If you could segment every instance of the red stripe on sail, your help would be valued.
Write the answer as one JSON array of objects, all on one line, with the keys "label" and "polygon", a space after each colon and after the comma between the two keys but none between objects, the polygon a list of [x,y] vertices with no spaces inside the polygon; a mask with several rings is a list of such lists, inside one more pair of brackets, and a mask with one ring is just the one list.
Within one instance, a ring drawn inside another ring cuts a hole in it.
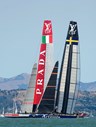
[{"label": "red stripe on sail", "polygon": [[46,44],[41,44],[40,52],[38,64],[38,68],[36,80],[36,84],[34,96],[34,100],[33,104],[39,104],[42,96],[43,95],[44,83],[45,68],[46,52]]}]

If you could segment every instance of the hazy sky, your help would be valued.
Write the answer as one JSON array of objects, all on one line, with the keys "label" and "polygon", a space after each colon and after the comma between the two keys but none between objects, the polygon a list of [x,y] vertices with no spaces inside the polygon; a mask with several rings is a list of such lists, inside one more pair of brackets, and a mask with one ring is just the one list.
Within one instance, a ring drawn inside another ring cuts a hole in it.
[{"label": "hazy sky", "polygon": [[43,21],[46,19],[48,19],[52,20],[53,31],[54,39],[54,44],[55,60],[61,59],[65,42],[66,37],[69,24],[70,20],[77,21],[78,25],[79,36],[80,42],[80,55],[81,61],[80,59],[81,65],[81,81],[86,82],[96,81],[96,56],[95,58],[96,52],[96,0],[39,0],[0,0],[0,77],[5,77],[7,78],[15,76],[22,73],[31,73],[32,67],[34,63],[38,61],[39,50],[41,41]]}]

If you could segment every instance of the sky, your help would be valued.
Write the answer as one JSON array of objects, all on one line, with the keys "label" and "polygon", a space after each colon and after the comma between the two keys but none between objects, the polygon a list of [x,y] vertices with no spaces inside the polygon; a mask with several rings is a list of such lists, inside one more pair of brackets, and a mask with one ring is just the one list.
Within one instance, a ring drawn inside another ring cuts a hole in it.
[{"label": "sky", "polygon": [[96,81],[96,57],[95,59],[96,51],[96,38],[95,40],[96,34],[96,0],[72,0],[74,1],[68,0],[35,0],[0,0],[0,77],[10,78],[11,77],[18,75],[22,73],[31,73],[32,67],[34,63],[38,61],[39,51],[42,37],[42,33],[43,21],[47,19],[52,21],[53,34],[54,46],[54,57],[55,61],[57,60],[61,60],[65,42],[66,37],[69,24],[70,21],[76,21],[78,25],[79,38],[80,44],[80,65],[81,79],[79,79],[83,82],[89,82]]}]

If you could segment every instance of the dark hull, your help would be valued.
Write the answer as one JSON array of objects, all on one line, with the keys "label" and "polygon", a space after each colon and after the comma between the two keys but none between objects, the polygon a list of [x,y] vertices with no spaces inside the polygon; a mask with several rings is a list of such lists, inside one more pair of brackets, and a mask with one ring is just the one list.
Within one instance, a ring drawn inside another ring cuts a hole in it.
[{"label": "dark hull", "polygon": [[31,113],[30,118],[77,118],[77,116],[75,115],[71,115],[59,114],[34,114],[36,115],[32,114]]},{"label": "dark hull", "polygon": [[26,113],[24,117],[24,113],[22,117],[22,115],[14,116],[4,116],[7,118],[77,118],[77,115],[73,115],[59,114],[28,114],[30,115],[26,116]]}]

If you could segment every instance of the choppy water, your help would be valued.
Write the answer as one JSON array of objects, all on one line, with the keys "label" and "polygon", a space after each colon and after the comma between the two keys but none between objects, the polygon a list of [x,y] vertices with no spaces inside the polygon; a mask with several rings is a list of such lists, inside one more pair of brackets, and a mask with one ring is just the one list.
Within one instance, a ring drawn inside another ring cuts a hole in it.
[{"label": "choppy water", "polygon": [[56,118],[52,119],[35,119],[29,118],[25,119],[21,118],[23,119],[18,118],[20,119],[16,118],[18,119],[4,118],[0,118],[0,127],[96,127],[96,118],[92,118],[78,119],[60,119]]}]

